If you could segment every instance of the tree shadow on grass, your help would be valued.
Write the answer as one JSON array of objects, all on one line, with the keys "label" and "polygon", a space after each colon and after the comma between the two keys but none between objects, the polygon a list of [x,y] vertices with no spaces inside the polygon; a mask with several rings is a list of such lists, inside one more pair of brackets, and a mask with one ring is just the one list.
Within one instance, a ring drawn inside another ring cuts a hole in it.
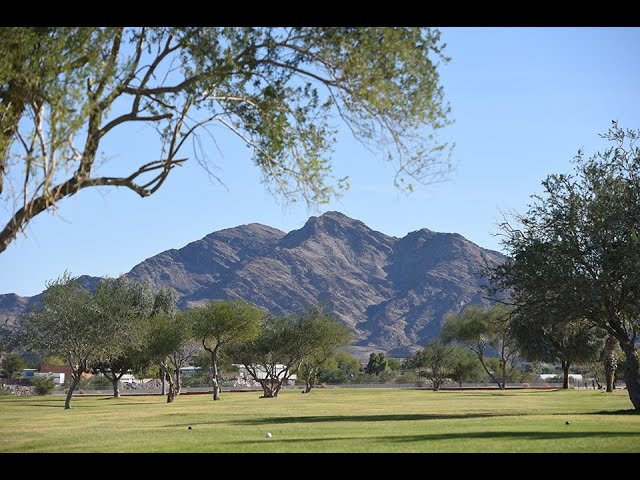
[{"label": "tree shadow on grass", "polygon": [[394,414],[372,415],[342,415],[308,416],[272,417],[238,420],[236,424],[249,425],[279,424],[296,423],[312,423],[335,422],[366,422],[389,421],[408,421],[462,419],[482,418],[508,416],[519,416],[519,413],[466,413],[464,414]]},{"label": "tree shadow on grass", "polygon": [[[438,441],[443,440],[493,440],[550,440],[579,438],[634,437],[639,435],[635,432],[614,432],[610,431],[598,432],[572,432],[568,431],[556,432],[506,431],[504,432],[470,432],[411,435],[381,436],[322,437],[310,438],[299,437],[293,438],[272,438],[267,441],[271,443],[290,443],[317,442],[362,441],[372,440],[383,443],[394,442],[398,443]],[[224,442],[230,444],[264,444],[266,440],[246,441],[242,440]]]},{"label": "tree shadow on grass", "polygon": [[630,409],[623,409],[625,410],[620,410],[602,411],[582,413],[584,415],[636,415],[640,414],[640,410]]}]

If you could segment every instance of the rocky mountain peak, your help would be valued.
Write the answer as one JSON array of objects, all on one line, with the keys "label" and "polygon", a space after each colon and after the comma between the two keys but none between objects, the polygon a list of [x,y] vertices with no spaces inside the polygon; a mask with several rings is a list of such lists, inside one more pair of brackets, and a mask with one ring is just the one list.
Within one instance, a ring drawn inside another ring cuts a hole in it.
[{"label": "rocky mountain peak", "polygon": [[[180,307],[184,308],[212,300],[234,297],[242,298],[275,314],[294,312],[311,302],[321,301],[329,305],[339,319],[354,328],[357,340],[354,350],[366,357],[371,350],[405,353],[423,344],[438,333],[444,318],[450,311],[458,311],[468,304],[481,302],[482,267],[504,261],[502,254],[481,248],[458,234],[440,233],[424,228],[410,233],[399,239],[374,230],[362,222],[334,210],[318,216],[310,217],[301,228],[287,233],[269,226],[253,223],[216,231],[181,248],[168,250],[137,264],[127,275],[136,278],[148,278],[157,286],[168,285],[180,293]],[[16,317],[38,298],[22,298],[10,294],[0,296],[0,317]],[[82,280],[91,290],[98,278],[87,277]]]}]

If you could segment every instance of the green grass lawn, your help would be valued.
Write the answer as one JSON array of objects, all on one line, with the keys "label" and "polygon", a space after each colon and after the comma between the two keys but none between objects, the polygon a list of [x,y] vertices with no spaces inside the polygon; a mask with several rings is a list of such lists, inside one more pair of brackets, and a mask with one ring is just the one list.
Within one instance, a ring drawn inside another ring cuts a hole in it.
[{"label": "green grass lawn", "polygon": [[[165,404],[162,397],[74,398],[71,410],[65,411],[63,396],[31,397],[0,397],[0,452],[640,452],[640,415],[633,413],[626,391],[609,394],[598,391],[479,391],[441,392],[389,389],[322,389],[303,396],[299,390],[282,392],[278,399],[258,399],[258,393],[226,393],[220,402],[213,402],[208,395],[181,396],[172,404]],[[265,439],[265,432],[272,432],[273,438]]]}]

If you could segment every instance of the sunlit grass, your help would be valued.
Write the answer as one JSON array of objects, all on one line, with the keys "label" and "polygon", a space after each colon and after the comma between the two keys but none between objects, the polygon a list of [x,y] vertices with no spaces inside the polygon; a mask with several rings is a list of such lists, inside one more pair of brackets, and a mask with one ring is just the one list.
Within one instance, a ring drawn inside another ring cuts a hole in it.
[{"label": "sunlit grass", "polygon": [[[482,391],[440,392],[388,389],[322,389],[303,396],[299,390],[283,392],[278,399],[258,399],[258,393],[225,393],[221,401],[214,403],[208,395],[181,396],[172,404],[165,404],[162,397],[74,398],[71,410],[64,411],[64,397],[0,397],[0,452],[640,452],[640,415],[633,413],[626,391],[609,394],[598,391]],[[265,439],[265,432],[272,432],[273,438]]]}]

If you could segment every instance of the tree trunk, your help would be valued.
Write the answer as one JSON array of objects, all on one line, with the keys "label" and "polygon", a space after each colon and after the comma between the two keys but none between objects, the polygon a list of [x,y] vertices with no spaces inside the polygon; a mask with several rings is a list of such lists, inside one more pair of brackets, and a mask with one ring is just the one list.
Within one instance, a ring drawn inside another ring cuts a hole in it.
[{"label": "tree trunk", "polygon": [[168,368],[165,369],[166,375],[165,374],[168,385],[167,402],[167,403],[171,403],[174,401],[177,394],[176,389],[175,382],[174,382],[172,374],[170,373]]},{"label": "tree trunk", "polygon": [[563,370],[563,389],[568,389],[569,387],[569,376],[570,362],[568,361],[561,361],[561,365]]},{"label": "tree trunk", "polygon": [[310,393],[312,389],[315,382],[315,376],[312,368],[308,368],[305,374],[305,388],[303,392],[304,393]]},{"label": "tree trunk", "polygon": [[439,391],[440,387],[440,382],[432,380],[433,386],[433,391]]},{"label": "tree trunk", "polygon": [[504,387],[501,383],[496,377],[489,369],[485,363],[484,361],[484,357],[483,355],[479,355],[479,359],[482,366],[489,377],[493,382],[497,384],[500,390],[504,389]]},{"label": "tree trunk", "polygon": [[174,390],[175,396],[178,396],[181,392],[181,377],[180,368],[176,368],[175,371],[175,381]]},{"label": "tree trunk", "polygon": [[211,350],[204,346],[209,352],[211,356],[212,364],[212,376],[213,398],[214,401],[220,400],[220,395],[221,389],[219,385],[219,378],[218,380],[219,372],[217,362],[217,354],[218,346]]},{"label": "tree trunk", "polygon": [[603,356],[604,366],[606,381],[606,392],[613,392],[614,388],[614,378],[617,367],[617,360],[615,352],[615,348],[618,341],[616,337],[612,335],[610,335],[606,338]]},{"label": "tree trunk", "polygon": [[626,355],[625,370],[625,381],[630,400],[636,410],[640,410],[640,363],[634,342],[628,340],[621,344],[621,346]]},{"label": "tree trunk", "polygon": [[503,390],[506,388],[507,378],[507,361],[503,356],[500,360],[500,366],[502,374],[501,376],[501,380],[499,383],[499,390]]},{"label": "tree trunk", "polygon": [[73,378],[73,381],[69,389],[68,389],[66,398],[65,403],[65,409],[71,409],[70,405],[72,397],[74,391],[77,387],[80,382],[81,378],[83,372],[79,371]]},{"label": "tree trunk", "polygon": [[115,377],[114,378],[110,378],[110,379],[112,382],[113,386],[114,398],[120,398],[121,394],[119,388],[119,379]]},{"label": "tree trunk", "polygon": [[264,379],[266,380],[259,380],[263,390],[263,396],[259,398],[277,398],[277,397],[282,385],[282,380]]},{"label": "tree trunk", "polygon": [[160,368],[161,386],[161,395],[166,395],[166,375],[164,367],[161,366]]}]

